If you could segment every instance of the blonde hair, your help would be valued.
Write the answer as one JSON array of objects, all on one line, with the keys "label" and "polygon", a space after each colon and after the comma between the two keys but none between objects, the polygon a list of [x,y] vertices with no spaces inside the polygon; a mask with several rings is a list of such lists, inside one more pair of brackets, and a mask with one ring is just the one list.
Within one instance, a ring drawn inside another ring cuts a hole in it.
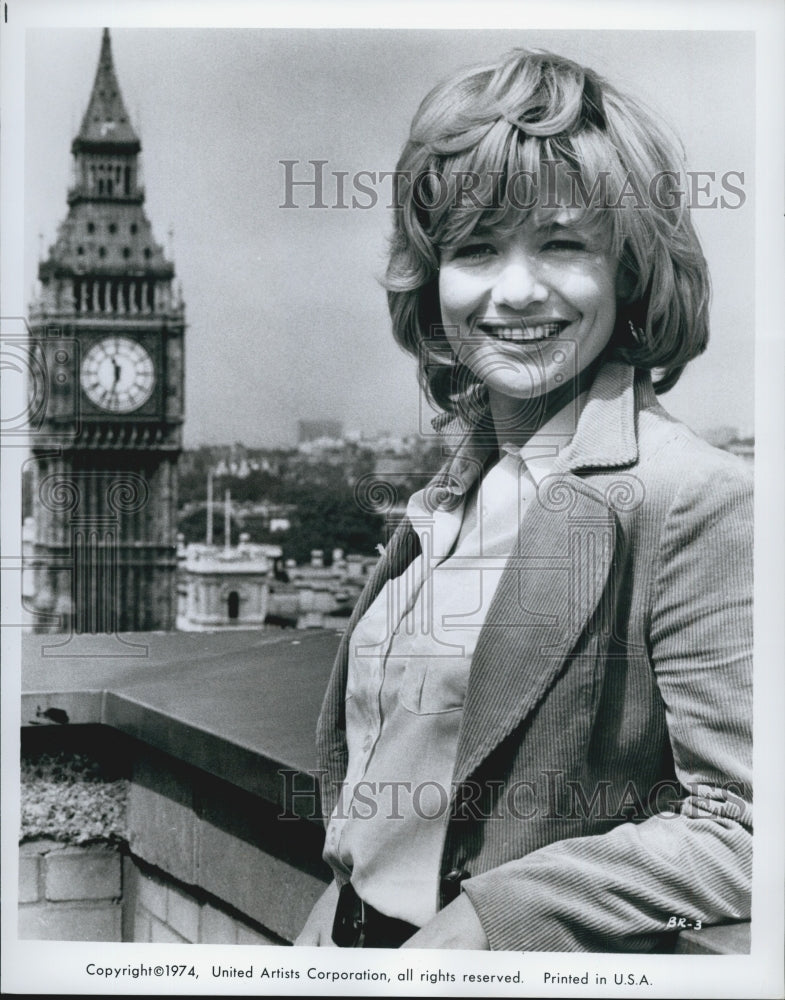
[{"label": "blonde hair", "polygon": [[456,410],[456,399],[471,389],[472,377],[448,353],[439,311],[438,276],[440,250],[465,238],[476,228],[511,229],[519,225],[526,212],[558,209],[568,179],[574,207],[605,232],[624,276],[625,297],[618,302],[616,328],[611,344],[612,355],[642,368],[661,370],[654,389],[662,393],[674,385],[687,362],[705,350],[708,339],[709,280],[706,262],[678,185],[683,171],[683,151],[652,114],[590,70],[552,53],[515,49],[495,63],[466,70],[432,90],[419,107],[397,167],[399,190],[385,282],[396,341],[418,358],[421,382],[432,401],[444,410]]}]

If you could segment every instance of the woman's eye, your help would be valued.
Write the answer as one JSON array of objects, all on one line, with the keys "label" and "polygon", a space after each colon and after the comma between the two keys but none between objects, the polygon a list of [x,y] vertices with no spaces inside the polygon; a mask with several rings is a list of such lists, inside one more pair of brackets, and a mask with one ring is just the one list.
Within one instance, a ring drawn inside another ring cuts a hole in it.
[{"label": "woman's eye", "polygon": [[566,251],[578,252],[586,250],[586,244],[579,240],[558,239],[551,240],[544,244],[543,249],[547,250]]},{"label": "woman's eye", "polygon": [[452,252],[452,257],[454,258],[472,261],[478,261],[493,256],[496,252],[492,244],[485,243],[473,243],[455,248]]}]

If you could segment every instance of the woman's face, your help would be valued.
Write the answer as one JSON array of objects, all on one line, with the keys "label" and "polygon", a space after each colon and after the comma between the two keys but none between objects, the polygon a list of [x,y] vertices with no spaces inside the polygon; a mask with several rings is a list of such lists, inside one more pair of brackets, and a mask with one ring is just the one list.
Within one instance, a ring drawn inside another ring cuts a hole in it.
[{"label": "woman's face", "polygon": [[465,242],[442,251],[439,276],[439,290],[442,320],[452,351],[490,390],[518,399],[534,398],[550,392],[590,365],[606,347],[615,326],[618,259],[609,252],[606,239],[582,224],[577,211],[565,208],[546,214],[531,212],[511,235],[476,231]]}]

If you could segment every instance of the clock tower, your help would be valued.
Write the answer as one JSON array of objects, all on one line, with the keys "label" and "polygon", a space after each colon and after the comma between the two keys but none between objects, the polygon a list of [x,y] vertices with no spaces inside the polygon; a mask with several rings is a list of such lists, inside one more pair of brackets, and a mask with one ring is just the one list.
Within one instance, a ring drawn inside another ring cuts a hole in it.
[{"label": "clock tower", "polygon": [[42,412],[32,444],[33,461],[37,628],[78,633],[109,633],[173,629],[176,615],[176,464],[180,452],[183,415],[184,309],[173,289],[174,267],[155,240],[145,212],[139,160],[141,145],[127,113],[115,73],[109,31],[104,29],[96,77],[81,127],[72,144],[73,178],[67,197],[68,211],[46,258],[39,265],[39,288],[29,316],[35,373],[31,390]]}]

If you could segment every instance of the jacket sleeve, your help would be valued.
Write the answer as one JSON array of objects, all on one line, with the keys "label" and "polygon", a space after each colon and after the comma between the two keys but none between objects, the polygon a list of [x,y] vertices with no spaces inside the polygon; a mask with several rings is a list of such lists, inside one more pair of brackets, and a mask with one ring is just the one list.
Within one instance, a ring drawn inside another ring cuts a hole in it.
[{"label": "jacket sleeve", "polygon": [[673,915],[706,925],[749,919],[751,866],[752,568],[753,544],[751,478],[744,468],[722,464],[721,473],[683,483],[669,510],[652,581],[650,636],[651,660],[665,708],[676,773],[685,793],[673,811],[656,814],[640,823],[624,823],[603,834],[558,841],[462,883],[493,949],[559,951],[650,951]]}]

